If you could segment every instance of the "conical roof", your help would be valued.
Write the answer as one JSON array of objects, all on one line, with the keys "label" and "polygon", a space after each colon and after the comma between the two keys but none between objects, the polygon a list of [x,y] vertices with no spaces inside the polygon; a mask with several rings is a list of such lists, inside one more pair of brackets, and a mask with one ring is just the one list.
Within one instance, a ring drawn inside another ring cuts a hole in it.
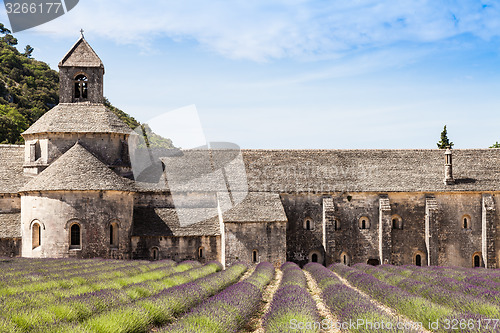
[{"label": "conical roof", "polygon": [[116,174],[97,158],[80,144],[76,144],[55,161],[41,173],[25,185],[19,192],[40,191],[57,191],[61,190],[76,191],[99,191],[104,190],[127,191],[133,191],[133,182]]},{"label": "conical roof", "polygon": [[50,133],[106,133],[133,134],[132,129],[102,104],[76,103],[61,103],[46,113],[26,130],[23,134]]},{"label": "conical roof", "polygon": [[101,60],[96,53],[92,48],[82,36],[74,45],[63,58],[59,63],[59,67],[100,67],[105,68]]}]

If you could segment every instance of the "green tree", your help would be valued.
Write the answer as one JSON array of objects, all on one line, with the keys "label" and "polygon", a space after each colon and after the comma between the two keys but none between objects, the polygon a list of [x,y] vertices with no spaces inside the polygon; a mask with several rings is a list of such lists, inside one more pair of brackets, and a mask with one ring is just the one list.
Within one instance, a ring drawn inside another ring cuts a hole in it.
[{"label": "green tree", "polygon": [[27,122],[23,115],[18,112],[15,108],[5,105],[0,105],[0,143],[21,143],[23,140],[20,134],[28,128]]},{"label": "green tree", "polygon": [[8,44],[8,45],[13,46],[17,45],[18,43],[17,39],[14,37],[12,36],[14,35],[7,34],[6,36],[2,37],[2,40]]},{"label": "green tree", "polygon": [[29,45],[26,45],[23,55],[27,57],[27,58],[31,58],[32,54],[34,50],[34,48]]},{"label": "green tree", "polygon": [[453,142],[450,142],[447,136],[447,129],[445,124],[443,131],[441,133],[441,140],[437,143],[437,147],[440,149],[443,149],[452,148],[454,144]]},{"label": "green tree", "polygon": [[12,32],[3,25],[5,24],[0,23],[0,33],[3,34],[9,34]]},{"label": "green tree", "polygon": [[500,148],[500,143],[497,141],[496,143],[489,147],[490,148]]}]

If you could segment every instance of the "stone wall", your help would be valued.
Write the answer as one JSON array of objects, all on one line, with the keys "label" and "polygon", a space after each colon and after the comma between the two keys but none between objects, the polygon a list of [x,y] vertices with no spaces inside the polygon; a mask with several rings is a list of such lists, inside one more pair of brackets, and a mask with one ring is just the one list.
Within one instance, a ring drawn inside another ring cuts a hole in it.
[{"label": "stone wall", "polygon": [[60,67],[60,90],[59,94],[60,98],[60,103],[72,103],[77,101],[74,95],[74,80],[77,75],[84,74],[88,79],[88,98],[85,100],[91,103],[103,103],[103,81],[104,69],[102,68],[65,67]]},{"label": "stone wall", "polygon": [[[170,259],[178,262],[186,260],[195,260],[203,263],[212,260],[220,261],[220,236],[183,236],[179,237],[175,236],[153,236],[149,237],[145,236],[133,236],[131,240],[132,250],[132,259],[144,259],[149,260]],[[200,258],[200,248],[202,248],[202,255]],[[156,248],[157,254],[156,259],[154,252]]]},{"label": "stone wall", "polygon": [[[133,209],[133,194],[128,192],[107,191],[103,192],[91,191],[77,191],[73,192],[61,191],[32,194],[21,195],[21,230],[23,239],[22,256],[42,258],[46,257],[61,258],[68,257],[89,258],[93,257],[116,258],[130,258],[130,237]],[[70,248],[70,231],[72,223],[78,223],[81,228],[81,247]],[[41,227],[41,245],[33,249],[32,234],[33,223],[38,223]],[[117,223],[119,227],[118,247],[112,246],[110,242],[110,223]]]},{"label": "stone wall", "polygon": [[173,208],[177,207],[188,208],[217,207],[217,198],[215,193],[209,193],[187,192],[182,193],[178,192],[175,193],[175,205],[174,203],[174,199],[167,189],[163,189],[164,192],[141,192],[136,194],[135,207]]},{"label": "stone wall", "polygon": [[[319,263],[324,263],[323,236],[322,222],[323,218],[322,201],[322,196],[318,195],[308,194],[288,195],[284,193],[281,197],[282,202],[288,221],[286,233],[286,247],[287,261],[292,261],[302,266],[307,263],[312,259],[312,254],[317,254]],[[310,230],[306,230],[307,221],[309,220]]]},{"label": "stone wall", "polygon": [[[474,253],[481,252],[482,218],[482,197],[480,193],[436,193],[435,196],[438,206],[438,210],[439,220],[434,231],[438,238],[437,247],[438,258],[436,264],[442,266],[453,266],[472,267],[473,257]],[[463,228],[463,219],[465,216],[470,217],[469,223],[471,227]]]},{"label": "stone wall", "polygon": [[21,255],[22,239],[20,238],[0,238],[0,256],[7,257],[17,257]]},{"label": "stone wall", "polygon": [[[482,255],[483,261],[496,264],[498,260],[497,249],[500,244],[496,235],[498,224],[498,217],[493,199],[483,208],[483,195],[479,193],[451,192],[429,193],[402,193],[398,192],[380,193],[359,192],[355,193],[293,194],[282,194],[281,198],[288,219],[287,240],[287,259],[302,265],[312,260],[311,253],[317,253],[321,263],[328,264],[341,261],[341,255],[346,253],[351,264],[381,261],[397,265],[415,264],[418,254],[421,265],[427,265],[430,257],[430,264],[469,267],[473,266],[473,257],[477,254]],[[360,229],[360,221],[361,216],[369,220],[369,229]],[[312,228],[308,231],[304,222],[310,219]],[[464,229],[464,218],[468,220]]]},{"label": "stone wall", "polygon": [[[83,146],[97,157],[104,163],[110,166],[117,167],[126,167],[128,172],[130,169],[130,163],[128,143],[128,135],[107,133],[102,134],[96,133],[60,133],[58,134],[26,135],[25,156],[25,170],[33,169],[32,173],[37,174],[72,147],[73,147],[78,140]],[[31,160],[30,144],[38,142],[40,146],[41,157],[36,161]],[[32,166],[31,169],[26,167]]]},{"label": "stone wall", "polygon": [[0,194],[0,213],[16,213],[20,212],[21,208],[21,203],[20,196],[17,194]]},{"label": "stone wall", "polygon": [[[339,228],[326,236],[328,237],[334,237],[336,247],[330,255],[334,258],[336,262],[340,262],[340,254],[345,253],[349,256],[351,263],[367,263],[369,259],[379,260],[379,195],[375,193],[346,193],[333,196],[334,203],[336,207],[336,219],[338,220]],[[366,229],[360,229],[360,218],[366,218],[369,225]]]},{"label": "stone wall", "polygon": [[422,266],[427,264],[427,254],[425,240],[425,195],[422,193],[390,193],[388,195],[391,208],[391,216],[395,218],[400,217],[402,224],[402,229],[391,229],[392,238],[391,242],[392,248],[392,259],[391,263],[397,265],[402,265],[415,264],[415,256],[420,253]]},{"label": "stone wall", "polygon": [[[245,261],[251,263],[269,261],[276,267],[281,266],[286,260],[286,222],[245,222],[239,223],[227,222],[224,224],[225,232],[225,255],[226,265],[230,265],[235,262],[240,261]],[[256,261],[253,260],[253,251],[257,251],[256,256]]]}]

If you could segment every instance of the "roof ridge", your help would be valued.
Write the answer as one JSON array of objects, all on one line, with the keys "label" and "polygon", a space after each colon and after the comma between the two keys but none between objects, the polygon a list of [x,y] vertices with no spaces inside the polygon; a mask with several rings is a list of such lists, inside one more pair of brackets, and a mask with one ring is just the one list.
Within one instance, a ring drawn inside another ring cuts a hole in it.
[{"label": "roof ridge", "polygon": [[80,143],[78,140],[73,146],[57,159],[36,177],[28,182],[19,192],[70,190],[77,191],[92,190],[96,191],[103,190],[132,191],[133,186],[131,181],[120,176],[113,171]]},{"label": "roof ridge", "polygon": [[44,114],[24,132],[21,134],[56,133],[105,133],[134,134],[133,130],[126,124],[113,112],[102,103],[97,104],[83,103],[60,103]]},{"label": "roof ridge", "polygon": [[[74,53],[77,48],[83,43],[86,47],[87,46],[90,51],[92,56],[98,60],[98,65],[88,65],[88,64],[84,67],[100,67],[104,68],[103,62],[102,61],[97,54],[83,36],[81,36],[65,55],[59,63],[58,66],[61,67],[67,66],[65,64],[68,60]],[[74,65],[69,65],[70,68]]]}]

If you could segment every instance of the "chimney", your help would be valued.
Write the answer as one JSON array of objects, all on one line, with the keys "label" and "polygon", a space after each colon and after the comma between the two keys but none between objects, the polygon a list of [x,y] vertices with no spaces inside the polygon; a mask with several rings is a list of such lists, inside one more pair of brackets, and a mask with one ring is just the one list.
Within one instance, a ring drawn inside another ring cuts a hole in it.
[{"label": "chimney", "polygon": [[447,148],[445,152],[445,174],[444,183],[447,185],[451,185],[455,183],[454,178],[453,180],[452,165],[452,153],[450,148]]}]

